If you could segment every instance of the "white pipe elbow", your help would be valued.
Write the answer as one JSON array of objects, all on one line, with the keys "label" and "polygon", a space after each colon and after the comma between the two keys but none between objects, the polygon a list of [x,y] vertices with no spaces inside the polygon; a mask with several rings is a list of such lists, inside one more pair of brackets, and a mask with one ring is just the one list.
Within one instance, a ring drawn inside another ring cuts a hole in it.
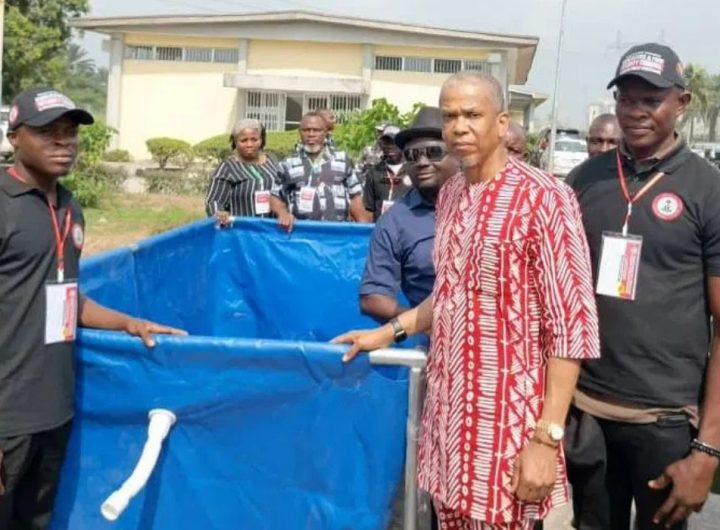
[{"label": "white pipe elbow", "polygon": [[168,435],[171,428],[176,421],[176,417],[171,411],[164,409],[153,409],[149,413],[148,437],[139,460],[131,475],[118,490],[112,493],[101,506],[101,513],[106,520],[111,521],[117,520],[130,503],[131,499],[137,495],[146,485],[157,463],[162,447],[163,442]]}]

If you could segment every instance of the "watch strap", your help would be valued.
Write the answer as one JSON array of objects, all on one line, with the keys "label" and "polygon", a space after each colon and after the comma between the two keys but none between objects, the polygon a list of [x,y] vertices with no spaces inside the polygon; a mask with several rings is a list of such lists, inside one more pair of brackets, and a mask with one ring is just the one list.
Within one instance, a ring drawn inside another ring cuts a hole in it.
[{"label": "watch strap", "polygon": [[397,318],[393,318],[390,322],[393,329],[394,336],[394,340],[396,343],[404,341],[408,337],[407,333],[402,325]]}]

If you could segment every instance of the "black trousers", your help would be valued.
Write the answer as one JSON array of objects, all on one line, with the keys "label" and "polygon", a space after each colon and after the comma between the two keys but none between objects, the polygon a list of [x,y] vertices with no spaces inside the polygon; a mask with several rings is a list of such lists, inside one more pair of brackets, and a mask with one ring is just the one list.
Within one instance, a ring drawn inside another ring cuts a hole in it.
[{"label": "black trousers", "polygon": [[[566,443],[566,451],[568,478],[573,488],[573,506],[575,513],[575,523],[577,530],[630,530],[631,520],[631,504],[636,503],[636,530],[661,530],[665,527],[652,523],[652,517],[665,501],[671,489],[656,491],[649,488],[648,481],[658,477],[668,465],[687,456],[694,433],[694,429],[685,417],[666,417],[653,424],[632,424],[609,421],[593,417],[573,408],[570,415]],[[687,522],[672,527],[672,530],[686,530]]]},{"label": "black trousers", "polygon": [[71,421],[52,430],[9,438],[0,438],[0,450],[4,454],[0,473],[6,492],[0,499],[0,530],[44,530],[49,526],[61,471],[65,457],[66,449],[71,430]]}]

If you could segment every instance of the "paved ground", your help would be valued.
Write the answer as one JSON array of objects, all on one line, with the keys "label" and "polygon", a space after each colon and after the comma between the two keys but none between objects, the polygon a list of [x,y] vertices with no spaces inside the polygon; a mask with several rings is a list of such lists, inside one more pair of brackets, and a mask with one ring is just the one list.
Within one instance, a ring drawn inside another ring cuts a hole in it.
[{"label": "paved ground", "polygon": [[[712,495],[701,514],[692,516],[689,530],[716,530],[720,529],[720,495]],[[550,514],[545,523],[545,530],[572,530],[570,523],[572,514],[569,506],[564,506]]]}]

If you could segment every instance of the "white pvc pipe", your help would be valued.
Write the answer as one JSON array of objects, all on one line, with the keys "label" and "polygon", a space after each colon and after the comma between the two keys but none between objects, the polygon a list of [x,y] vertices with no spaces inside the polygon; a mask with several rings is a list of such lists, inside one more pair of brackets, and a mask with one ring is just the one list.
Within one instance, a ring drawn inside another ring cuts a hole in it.
[{"label": "white pvc pipe", "polygon": [[154,469],[160,454],[163,442],[176,421],[175,413],[165,409],[153,409],[149,413],[148,437],[139,460],[130,477],[124,482],[120,488],[109,496],[101,506],[101,512],[104,518],[110,521],[116,521],[127,507],[131,499],[137,495],[145,486]]}]

